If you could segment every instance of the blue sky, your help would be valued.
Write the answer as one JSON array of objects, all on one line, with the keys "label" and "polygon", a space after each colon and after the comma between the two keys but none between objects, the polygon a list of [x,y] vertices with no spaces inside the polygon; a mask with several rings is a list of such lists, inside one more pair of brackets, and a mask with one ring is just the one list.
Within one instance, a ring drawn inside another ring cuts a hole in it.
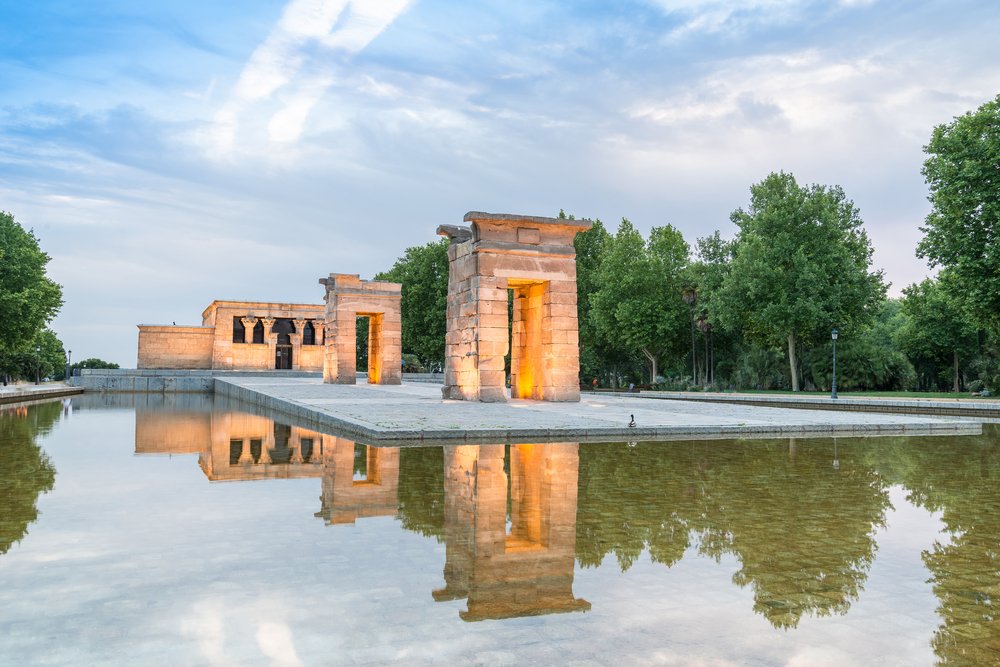
[{"label": "blue sky", "polygon": [[320,302],[319,277],[332,272],[371,274],[389,267],[407,246],[433,241],[436,225],[459,222],[467,210],[554,215],[561,209],[614,226],[624,215],[644,230],[670,222],[691,242],[718,229],[731,236],[730,211],[748,202],[750,185],[776,170],[792,171],[802,183],[840,184],[858,205],[894,292],[930,273],[913,253],[928,206],[920,168],[930,129],[1000,94],[1000,6],[993,1],[807,0],[656,0],[606,3],[293,0],[269,2],[79,2],[0,2],[0,206],[35,231],[52,260],[49,273],[64,286],[66,305],[53,326],[77,358],[96,356],[135,366],[136,323],[199,323],[201,310],[215,298]]}]

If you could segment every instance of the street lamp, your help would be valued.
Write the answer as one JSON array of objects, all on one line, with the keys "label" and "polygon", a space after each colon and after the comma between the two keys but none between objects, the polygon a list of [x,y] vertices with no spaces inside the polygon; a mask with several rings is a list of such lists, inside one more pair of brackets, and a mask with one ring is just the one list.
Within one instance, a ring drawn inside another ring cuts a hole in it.
[{"label": "street lamp", "polygon": [[830,334],[833,342],[833,365],[832,384],[831,399],[837,399],[836,368],[836,343],[839,333],[835,327]]},{"label": "street lamp", "polygon": [[71,376],[72,371],[71,366],[71,357],[72,353],[71,350],[67,350],[66,367],[64,377],[64,382],[69,383]]},{"label": "street lamp", "polygon": [[38,385],[40,384],[40,345],[36,345],[36,360],[35,358],[36,364],[36,379],[35,384]]}]

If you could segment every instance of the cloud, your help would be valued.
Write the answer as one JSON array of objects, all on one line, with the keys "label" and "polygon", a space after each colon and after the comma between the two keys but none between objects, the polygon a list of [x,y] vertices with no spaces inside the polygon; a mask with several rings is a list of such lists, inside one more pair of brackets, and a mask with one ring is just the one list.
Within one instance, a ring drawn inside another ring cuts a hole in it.
[{"label": "cloud", "polygon": [[227,100],[216,113],[210,136],[210,148],[224,155],[233,153],[241,126],[254,111],[262,112],[266,117],[267,139],[272,143],[295,143],[302,136],[309,114],[335,80],[333,64],[340,58],[361,52],[410,5],[410,0],[292,0],[285,8],[280,19],[263,43],[251,54]]},{"label": "cloud", "polygon": [[785,22],[797,15],[798,11],[806,2],[802,0],[653,0],[654,4],[669,14],[680,17],[683,22],[668,33],[668,39],[680,39],[698,33],[714,33],[739,30],[751,24],[765,22],[773,25],[778,22]]}]

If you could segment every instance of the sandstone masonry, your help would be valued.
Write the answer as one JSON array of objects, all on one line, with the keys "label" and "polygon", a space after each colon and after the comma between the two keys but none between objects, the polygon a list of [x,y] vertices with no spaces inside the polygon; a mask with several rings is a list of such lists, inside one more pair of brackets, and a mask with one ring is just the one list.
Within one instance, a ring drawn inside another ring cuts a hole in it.
[{"label": "sandstone masonry", "polygon": [[318,281],[326,287],[325,314],[326,344],[323,366],[325,383],[356,384],[357,345],[357,316],[367,317],[369,321],[368,384],[400,384],[402,367],[401,336],[401,284],[387,282],[361,280],[358,274],[332,274]]},{"label": "sandstone masonry", "polygon": [[[444,398],[488,402],[506,401],[504,356],[511,352],[510,397],[554,401],[579,401],[579,367],[575,235],[592,227],[591,221],[504,214],[469,212],[463,218],[470,226],[439,226],[437,234],[450,237]],[[513,320],[508,338],[508,289],[513,291]]]}]

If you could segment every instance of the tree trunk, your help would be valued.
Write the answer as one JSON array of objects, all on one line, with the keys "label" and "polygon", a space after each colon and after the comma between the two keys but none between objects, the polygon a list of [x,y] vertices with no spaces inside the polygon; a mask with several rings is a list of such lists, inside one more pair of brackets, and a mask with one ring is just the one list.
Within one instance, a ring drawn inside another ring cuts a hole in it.
[{"label": "tree trunk", "polygon": [[956,393],[960,392],[960,383],[959,360],[959,355],[957,349],[953,351],[954,389]]},{"label": "tree trunk", "polygon": [[642,351],[643,353],[651,363],[651,371],[650,384],[655,384],[656,380],[657,372],[657,358],[648,351],[647,349],[643,348]]},{"label": "tree trunk", "polygon": [[799,382],[797,374],[797,365],[795,343],[795,338],[794,334],[789,334],[788,339],[788,350],[792,388],[793,393],[799,391]]}]

